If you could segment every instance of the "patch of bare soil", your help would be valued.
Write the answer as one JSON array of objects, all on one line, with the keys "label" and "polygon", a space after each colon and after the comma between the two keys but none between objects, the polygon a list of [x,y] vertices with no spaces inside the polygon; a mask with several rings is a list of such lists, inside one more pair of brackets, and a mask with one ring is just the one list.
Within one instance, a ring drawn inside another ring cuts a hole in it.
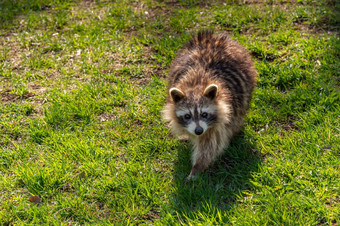
[{"label": "patch of bare soil", "polygon": [[109,121],[115,120],[117,119],[117,115],[109,114],[105,112],[103,113],[98,116],[100,121],[100,122]]},{"label": "patch of bare soil", "polygon": [[34,93],[28,92],[21,96],[11,93],[11,90],[7,90],[5,91],[0,93],[1,101],[4,102],[14,102],[18,100],[22,100],[27,99],[31,97],[34,97],[35,95]]}]

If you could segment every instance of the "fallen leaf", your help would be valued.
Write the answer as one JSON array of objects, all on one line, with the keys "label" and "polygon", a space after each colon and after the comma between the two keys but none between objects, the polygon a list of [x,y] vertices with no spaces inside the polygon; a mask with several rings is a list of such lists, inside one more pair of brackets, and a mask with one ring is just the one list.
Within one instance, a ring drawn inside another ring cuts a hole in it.
[{"label": "fallen leaf", "polygon": [[41,203],[41,198],[37,196],[31,196],[28,201],[38,204]]}]

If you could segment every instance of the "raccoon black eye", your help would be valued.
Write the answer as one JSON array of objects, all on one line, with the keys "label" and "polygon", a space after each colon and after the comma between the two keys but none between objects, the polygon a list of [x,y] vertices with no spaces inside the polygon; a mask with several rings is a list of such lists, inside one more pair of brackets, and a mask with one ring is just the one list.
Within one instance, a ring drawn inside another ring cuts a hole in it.
[{"label": "raccoon black eye", "polygon": [[190,114],[186,114],[185,113],[184,118],[188,120],[189,118],[190,120],[191,116]]},{"label": "raccoon black eye", "polygon": [[203,112],[201,115],[202,118],[207,118],[208,114],[209,113]]}]

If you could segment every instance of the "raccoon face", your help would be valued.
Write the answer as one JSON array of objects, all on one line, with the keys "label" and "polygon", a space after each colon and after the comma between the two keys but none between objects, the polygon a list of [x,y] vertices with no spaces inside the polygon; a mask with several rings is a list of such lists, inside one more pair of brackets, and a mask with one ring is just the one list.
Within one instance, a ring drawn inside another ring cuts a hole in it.
[{"label": "raccoon face", "polygon": [[176,115],[179,123],[190,133],[197,136],[201,135],[206,132],[208,128],[212,126],[217,120],[217,115],[216,108],[213,106],[200,106],[199,104],[195,104],[192,106],[182,107],[177,110],[176,111]]},{"label": "raccoon face", "polygon": [[199,136],[205,133],[207,129],[217,122],[217,108],[214,100],[215,100],[217,93],[217,87],[215,84],[211,84],[204,90],[203,94],[198,97],[189,97],[185,95],[182,91],[176,88],[170,89],[170,94],[175,104],[175,112],[178,122],[190,133],[194,135]]}]

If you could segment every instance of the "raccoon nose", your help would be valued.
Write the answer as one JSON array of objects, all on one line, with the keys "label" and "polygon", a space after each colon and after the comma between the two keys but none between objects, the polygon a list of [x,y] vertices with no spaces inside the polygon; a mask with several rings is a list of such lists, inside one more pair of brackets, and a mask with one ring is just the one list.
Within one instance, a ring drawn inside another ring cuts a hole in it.
[{"label": "raccoon nose", "polygon": [[195,130],[195,134],[197,135],[201,135],[203,132],[203,128],[201,127],[196,127]]}]

